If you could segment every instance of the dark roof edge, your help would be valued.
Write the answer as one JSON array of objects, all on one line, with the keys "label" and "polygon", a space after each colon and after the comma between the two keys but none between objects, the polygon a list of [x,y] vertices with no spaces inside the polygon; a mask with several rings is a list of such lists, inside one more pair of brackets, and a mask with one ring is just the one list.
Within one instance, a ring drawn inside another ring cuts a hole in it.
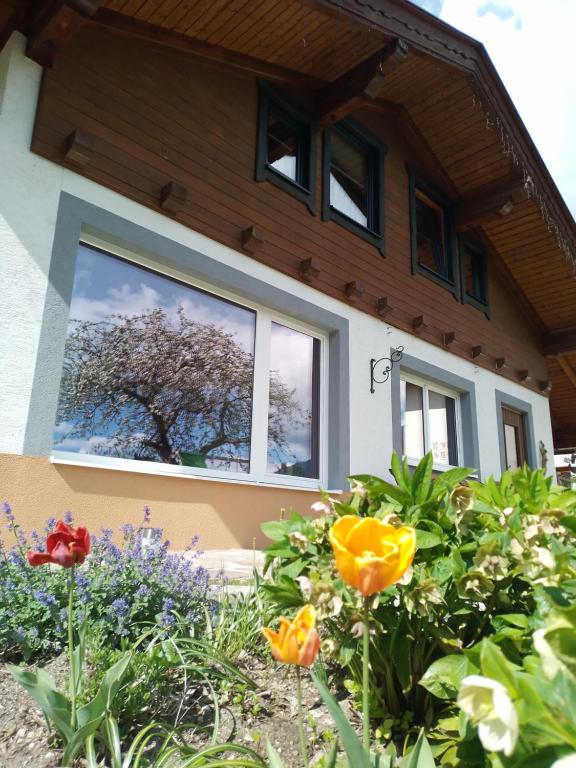
[{"label": "dark roof edge", "polygon": [[537,199],[543,219],[556,238],[559,246],[576,274],[576,222],[542,158],[483,44],[436,17],[408,0],[316,0],[317,5],[329,5],[351,16],[378,27],[385,33],[401,36],[417,50],[434,58],[439,59],[468,73],[472,90],[486,114],[487,118],[500,129],[504,151],[513,152],[513,160],[521,169],[528,192]]}]

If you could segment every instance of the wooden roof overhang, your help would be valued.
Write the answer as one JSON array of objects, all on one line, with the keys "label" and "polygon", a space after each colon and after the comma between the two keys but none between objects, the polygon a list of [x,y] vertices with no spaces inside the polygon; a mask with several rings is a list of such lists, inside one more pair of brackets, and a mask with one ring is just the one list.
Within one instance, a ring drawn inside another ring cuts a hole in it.
[{"label": "wooden roof overhang", "polygon": [[216,66],[237,68],[282,84],[313,109],[320,124],[326,125],[363,106],[400,120],[411,139],[436,157],[446,188],[455,202],[459,228],[479,227],[495,252],[513,295],[524,307],[527,318],[542,334],[542,352],[548,356],[552,419],[556,451],[576,448],[576,225],[482,45],[405,0],[48,0],[5,0],[0,9],[0,47],[15,28],[28,36],[28,55],[47,67],[53,65],[62,46],[85,24],[102,24],[111,34],[135,36],[163,49],[210,61]]}]

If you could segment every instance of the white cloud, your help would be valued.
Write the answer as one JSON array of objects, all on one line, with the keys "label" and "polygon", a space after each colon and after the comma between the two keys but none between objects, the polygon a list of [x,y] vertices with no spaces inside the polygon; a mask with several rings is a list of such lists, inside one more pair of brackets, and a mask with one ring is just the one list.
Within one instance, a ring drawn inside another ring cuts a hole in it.
[{"label": "white cloud", "polygon": [[105,298],[91,299],[85,296],[74,296],[71,303],[70,317],[76,320],[85,321],[100,321],[108,318],[112,314],[121,314],[131,316],[152,310],[160,306],[160,294],[150,286],[141,283],[136,288],[124,283],[120,288],[112,288],[107,291]]},{"label": "white cloud", "polygon": [[[533,140],[573,215],[576,216],[576,148],[574,140],[576,136],[576,68],[574,62],[574,30],[576,26],[576,2],[572,0],[549,0],[545,3],[534,0],[443,0],[439,15],[442,20],[483,42]],[[418,5],[426,7],[426,0],[415,0]]]}]

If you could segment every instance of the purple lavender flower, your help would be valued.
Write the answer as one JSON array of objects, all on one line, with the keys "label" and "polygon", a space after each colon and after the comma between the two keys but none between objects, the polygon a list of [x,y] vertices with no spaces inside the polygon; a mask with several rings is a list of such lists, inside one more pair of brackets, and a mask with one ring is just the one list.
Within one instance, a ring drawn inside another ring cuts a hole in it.
[{"label": "purple lavender flower", "polygon": [[144,513],[143,522],[146,526],[150,524],[151,514],[151,510],[150,506],[146,505],[145,504],[143,511]]},{"label": "purple lavender flower", "polygon": [[66,511],[63,518],[65,523],[69,525],[73,524],[73,515],[71,511]]}]

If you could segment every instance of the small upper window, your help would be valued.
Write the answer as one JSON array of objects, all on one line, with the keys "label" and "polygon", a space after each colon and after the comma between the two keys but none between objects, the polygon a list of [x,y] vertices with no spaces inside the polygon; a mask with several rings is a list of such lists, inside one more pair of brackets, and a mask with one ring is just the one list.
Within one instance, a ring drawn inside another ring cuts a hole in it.
[{"label": "small upper window", "polygon": [[459,408],[459,398],[457,393],[440,390],[435,384],[429,385],[425,382],[408,380],[402,377],[400,385],[402,445],[402,454],[417,462],[428,452],[432,452],[434,464],[440,467],[455,466],[459,464],[458,414]]},{"label": "small upper window", "polygon": [[464,302],[469,303],[486,313],[488,307],[487,262],[486,250],[478,243],[468,238],[461,238],[460,243],[460,254],[462,297]]},{"label": "small upper window", "polygon": [[315,156],[312,126],[309,118],[263,82],[260,87],[258,138],[256,173],[256,181],[268,180],[306,203],[312,212],[314,211],[314,185]]},{"label": "small upper window", "polygon": [[324,181],[323,218],[334,220],[373,243],[383,250],[382,206],[383,202],[383,160],[385,147],[356,126],[347,122],[326,130],[324,138]]},{"label": "small upper window", "polygon": [[452,226],[449,204],[441,194],[417,176],[410,168],[410,183],[412,259],[413,272],[421,273],[455,290],[456,283],[452,251]]}]

